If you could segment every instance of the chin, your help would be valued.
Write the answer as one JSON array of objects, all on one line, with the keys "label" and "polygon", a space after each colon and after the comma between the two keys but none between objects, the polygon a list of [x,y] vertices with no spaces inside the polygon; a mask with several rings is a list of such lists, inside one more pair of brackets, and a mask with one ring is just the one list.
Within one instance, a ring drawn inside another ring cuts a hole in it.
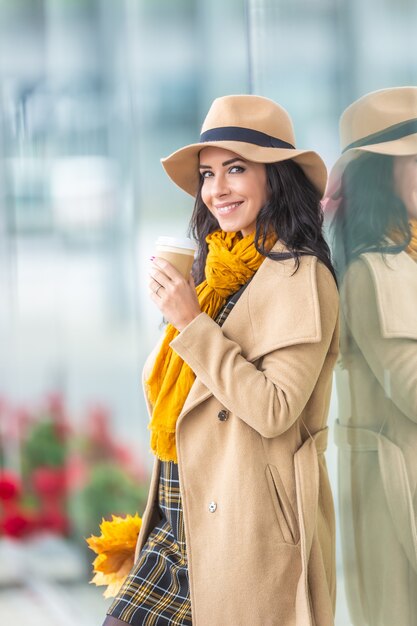
[{"label": "chin", "polygon": [[225,232],[229,233],[230,232],[238,232],[236,231],[240,229],[238,228],[234,228],[234,227],[229,225],[225,225],[219,224],[219,228]]}]

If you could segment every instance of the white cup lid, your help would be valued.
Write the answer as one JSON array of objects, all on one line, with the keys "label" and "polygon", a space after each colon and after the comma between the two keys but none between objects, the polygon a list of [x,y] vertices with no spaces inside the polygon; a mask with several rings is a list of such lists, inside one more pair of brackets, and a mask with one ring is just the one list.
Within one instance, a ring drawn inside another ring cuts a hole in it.
[{"label": "white cup lid", "polygon": [[170,246],[192,250],[197,250],[197,244],[189,238],[174,237],[164,236],[159,236],[156,241],[156,245],[166,246]]}]

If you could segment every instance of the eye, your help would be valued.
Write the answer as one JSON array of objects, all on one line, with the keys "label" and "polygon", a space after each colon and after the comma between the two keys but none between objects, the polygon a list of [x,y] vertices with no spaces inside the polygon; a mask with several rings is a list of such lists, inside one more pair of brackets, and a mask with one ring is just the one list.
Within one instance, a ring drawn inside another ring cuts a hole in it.
[{"label": "eye", "polygon": [[241,166],[237,165],[233,165],[229,170],[229,173],[241,173],[245,171],[245,168]]},{"label": "eye", "polygon": [[200,171],[200,177],[204,179],[212,176],[214,174],[211,171],[207,170],[205,171]]}]

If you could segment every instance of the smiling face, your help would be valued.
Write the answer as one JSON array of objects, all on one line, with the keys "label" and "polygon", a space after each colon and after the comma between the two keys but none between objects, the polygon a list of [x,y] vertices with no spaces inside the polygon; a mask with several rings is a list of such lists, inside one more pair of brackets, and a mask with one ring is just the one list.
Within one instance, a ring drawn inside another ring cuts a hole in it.
[{"label": "smiling face", "polygon": [[396,156],[394,159],[393,173],[394,179],[394,188],[396,193],[405,205],[408,215],[412,219],[417,219],[417,156],[413,155],[409,156]]},{"label": "smiling face", "polygon": [[233,152],[215,147],[208,147],[201,150],[199,158],[200,162],[200,173],[203,178],[203,184],[201,190],[201,196],[203,201],[218,222],[221,229],[226,232],[241,232],[242,236],[246,236],[255,230],[257,215],[268,199],[267,177],[265,164],[245,160]]}]

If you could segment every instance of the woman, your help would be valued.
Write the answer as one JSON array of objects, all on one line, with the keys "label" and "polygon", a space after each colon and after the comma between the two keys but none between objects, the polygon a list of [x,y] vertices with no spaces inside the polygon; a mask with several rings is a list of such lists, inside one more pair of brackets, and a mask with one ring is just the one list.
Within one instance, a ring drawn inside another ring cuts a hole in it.
[{"label": "woman", "polygon": [[155,258],[149,285],[152,299],[169,322],[162,344],[145,364],[145,389],[151,417],[151,446],[157,458],[138,544],[136,564],[108,613],[105,626],[127,624],[194,624],[198,626],[333,624],[335,583],[333,506],[325,465],[326,427],[332,372],[338,349],[338,296],[327,246],[322,236],[320,199],[327,178],[324,164],[316,153],[295,149],[292,123],[286,111],[270,100],[256,96],[228,96],[215,100],[204,122],[200,142],[177,151],[162,162],[168,174],[181,188],[197,197],[190,226],[200,246],[192,277],[187,282],[164,260]]},{"label": "woman", "polygon": [[346,588],[352,623],[356,626],[417,626],[417,545],[415,491],[417,483],[417,319],[417,87],[404,87],[382,90],[368,94],[351,105],[342,115],[340,128],[345,151],[331,172],[331,184],[339,202],[334,219],[335,255],[341,280],[342,326],[342,362],[337,374],[339,397],[339,422],[336,429],[336,439],[339,446],[339,485],[342,539]]}]

